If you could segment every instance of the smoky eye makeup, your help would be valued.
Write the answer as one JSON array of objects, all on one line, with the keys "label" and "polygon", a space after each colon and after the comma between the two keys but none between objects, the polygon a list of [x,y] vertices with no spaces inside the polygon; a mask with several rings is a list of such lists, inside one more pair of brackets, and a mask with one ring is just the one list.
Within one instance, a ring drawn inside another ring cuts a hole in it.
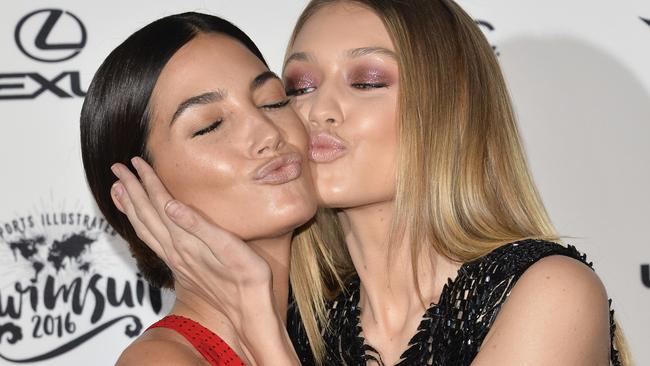
[{"label": "smoky eye makeup", "polygon": [[318,83],[318,79],[314,72],[309,71],[297,69],[298,70],[291,70],[287,72],[284,78],[286,94],[289,96],[295,96],[300,95],[311,92],[315,88]]},{"label": "smoky eye makeup", "polygon": [[357,65],[352,67],[347,77],[348,83],[354,87],[364,87],[375,88],[392,86],[396,80],[396,76],[384,66],[368,65]]}]

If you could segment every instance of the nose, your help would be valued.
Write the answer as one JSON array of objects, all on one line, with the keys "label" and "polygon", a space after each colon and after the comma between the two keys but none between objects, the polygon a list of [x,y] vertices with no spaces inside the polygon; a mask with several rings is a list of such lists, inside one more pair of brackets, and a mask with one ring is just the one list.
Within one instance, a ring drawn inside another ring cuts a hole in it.
[{"label": "nose", "polygon": [[343,122],[343,114],[339,100],[339,96],[334,88],[323,83],[312,98],[312,102],[308,114],[308,120],[311,127],[318,127],[322,128],[335,127]]},{"label": "nose", "polygon": [[257,112],[254,116],[251,116],[250,120],[251,141],[250,150],[251,156],[256,157],[263,157],[272,155],[285,145],[285,140],[281,129],[270,119],[262,113]]}]

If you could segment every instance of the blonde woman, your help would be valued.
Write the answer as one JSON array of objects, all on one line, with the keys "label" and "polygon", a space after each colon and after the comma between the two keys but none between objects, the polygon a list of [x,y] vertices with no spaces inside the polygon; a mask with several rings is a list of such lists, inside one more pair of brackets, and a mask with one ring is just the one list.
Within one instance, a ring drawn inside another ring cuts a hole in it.
[{"label": "blonde woman", "polygon": [[[310,2],[298,21],[290,41],[283,74],[288,92],[311,135],[310,152],[314,177],[322,209],[313,224],[296,237],[292,250],[292,282],[303,319],[290,310],[288,328],[302,364],[353,365],[629,365],[620,331],[616,328],[604,286],[576,248],[561,246],[531,179],[505,84],[492,50],[471,18],[452,1],[318,0]],[[222,244],[202,233],[212,226],[186,211],[195,224],[177,223],[197,235],[177,248],[199,248],[218,259],[228,253],[208,249]],[[192,274],[198,292],[215,293],[228,280],[204,275],[210,271],[177,263],[176,270]],[[274,352],[260,350],[273,365]],[[171,249],[171,243],[150,243]]]}]

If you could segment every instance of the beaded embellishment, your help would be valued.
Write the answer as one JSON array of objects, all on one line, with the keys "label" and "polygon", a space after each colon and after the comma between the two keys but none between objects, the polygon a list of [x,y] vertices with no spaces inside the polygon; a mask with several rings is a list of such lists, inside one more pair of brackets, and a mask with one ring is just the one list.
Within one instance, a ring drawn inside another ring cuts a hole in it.
[{"label": "beaded embellishment", "polygon": [[[443,288],[438,302],[427,309],[415,334],[411,339],[408,347],[402,354],[397,366],[425,365],[430,366],[457,365],[469,365],[479,352],[480,347],[512,289],[525,270],[540,259],[552,255],[563,255],[576,259],[592,268],[592,264],[573,246],[565,247],[555,243],[539,240],[524,240],[505,245],[474,261],[462,264],[454,281],[450,279]],[[329,328],[323,335],[327,352],[324,365],[334,365],[365,366],[369,360],[375,362],[370,364],[384,365],[379,352],[365,342],[359,319],[361,312],[359,305],[360,281],[356,276],[348,284],[345,292],[328,304]],[[306,335],[295,306],[291,306],[287,325],[295,347],[303,365],[315,365]],[[610,357],[612,366],[619,366],[620,362],[613,341],[615,329],[614,316],[610,301]]]}]

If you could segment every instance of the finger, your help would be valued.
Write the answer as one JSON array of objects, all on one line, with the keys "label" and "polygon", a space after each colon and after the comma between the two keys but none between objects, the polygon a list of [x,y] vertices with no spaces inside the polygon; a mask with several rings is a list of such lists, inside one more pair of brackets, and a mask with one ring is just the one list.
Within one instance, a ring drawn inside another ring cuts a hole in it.
[{"label": "finger", "polygon": [[210,250],[215,258],[220,262],[224,264],[228,262],[228,259],[242,256],[247,256],[252,250],[240,239],[233,234],[208,221],[190,207],[176,200],[171,200],[165,207],[165,211],[171,220],[172,220],[181,228],[194,236],[204,243]]},{"label": "finger", "polygon": [[121,202],[120,201],[121,196],[125,193],[123,185],[118,181],[116,182],[115,182],[111,188],[111,197],[113,201],[113,202],[118,210],[123,213],[126,213],[124,208]]},{"label": "finger", "polygon": [[[172,244],[180,256],[187,262],[195,260],[203,253],[201,246],[206,244],[219,264],[227,263],[234,264],[241,258],[249,258],[251,250],[245,243],[229,232],[206,220],[202,216],[186,205],[174,200],[164,186],[151,166],[139,157],[133,157],[132,162],[142,180],[144,186],[153,204],[166,224],[172,238]],[[198,243],[185,235],[189,234],[200,241]],[[178,221],[170,216],[170,211],[173,216],[176,212]]]},{"label": "finger", "polygon": [[[130,218],[137,218],[149,231],[155,240],[163,245],[163,250],[165,250],[164,243],[169,243],[171,239],[169,232],[166,227],[161,218],[151,203],[144,189],[135,175],[131,173],[127,167],[119,163],[113,165],[111,168],[122,184],[126,193],[123,197],[128,196],[129,202],[133,208],[133,212],[136,217],[131,216]],[[121,200],[124,205],[125,200]]]},{"label": "finger", "polygon": [[140,157],[135,157],[131,160],[142,182],[142,185],[148,196],[153,206],[163,221],[169,221],[169,219],[165,213],[164,208],[167,203],[173,199],[171,195],[160,180],[156,173],[150,165]]},{"label": "finger", "polygon": [[[169,203],[175,201],[153,169],[148,163],[139,157],[134,157],[131,162],[136,169],[142,181],[142,184],[149,197],[151,203],[158,213],[170,234],[171,238],[171,248],[168,248],[168,253],[170,257],[174,254],[180,257],[185,264],[189,265],[196,262],[199,258],[206,258],[205,243],[206,238],[200,238],[179,226],[166,214],[165,209]],[[218,259],[214,266],[221,267],[221,262]],[[216,236],[211,240],[219,240]],[[173,262],[175,258],[169,258]],[[208,259],[213,256],[207,255]]]},{"label": "finger", "polygon": [[160,244],[142,222],[138,218],[132,203],[128,195],[121,182],[117,181],[113,186],[111,192],[112,199],[120,211],[125,214],[130,222],[139,238],[147,244],[161,259],[165,260],[165,254]]},{"label": "finger", "polygon": [[177,225],[165,212],[165,206],[174,199],[167,190],[156,173],[150,165],[140,157],[135,157],[131,160],[133,165],[136,169],[151,203],[166,227],[171,237],[171,248],[185,259],[192,259],[185,256],[185,254],[195,252],[202,244],[196,242],[198,239]]}]

